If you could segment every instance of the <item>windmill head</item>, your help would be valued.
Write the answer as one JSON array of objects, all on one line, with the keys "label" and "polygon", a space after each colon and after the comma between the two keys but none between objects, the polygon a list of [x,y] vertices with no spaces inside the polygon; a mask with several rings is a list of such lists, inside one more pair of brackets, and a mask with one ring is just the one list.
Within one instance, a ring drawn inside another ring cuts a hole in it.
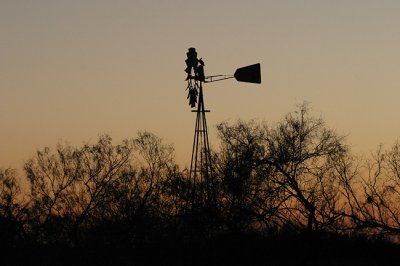
[{"label": "windmill head", "polygon": [[261,83],[261,79],[260,64],[258,63],[256,64],[255,64],[239,68],[235,71],[234,76],[237,81],[251,83],[255,83],[259,84]]}]

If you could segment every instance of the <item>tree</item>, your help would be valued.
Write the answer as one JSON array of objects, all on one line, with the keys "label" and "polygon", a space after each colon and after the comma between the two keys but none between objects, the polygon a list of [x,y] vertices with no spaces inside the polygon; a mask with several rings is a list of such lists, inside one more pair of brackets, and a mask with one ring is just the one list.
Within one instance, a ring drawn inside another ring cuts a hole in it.
[{"label": "tree", "polygon": [[36,157],[26,161],[24,168],[30,184],[31,211],[33,220],[31,221],[32,229],[36,235],[36,239],[40,242],[51,242],[64,241],[77,244],[79,237],[79,231],[84,227],[96,222],[99,217],[109,217],[113,213],[117,191],[121,181],[119,177],[126,172],[132,159],[133,147],[132,141],[126,140],[119,145],[112,145],[110,136],[106,135],[100,137],[97,143],[93,145],[86,144],[81,148],[75,148],[68,145],[58,145],[55,154],[48,148],[38,151]]},{"label": "tree", "polygon": [[344,137],[339,136],[332,130],[327,128],[323,120],[310,116],[308,104],[303,104],[295,111],[286,115],[283,121],[273,126],[258,125],[253,122],[245,123],[240,121],[232,126],[222,123],[218,127],[222,142],[221,157],[221,170],[225,194],[224,201],[229,202],[230,214],[232,208],[250,213],[260,221],[283,225],[288,223],[306,228],[310,230],[326,228],[336,223],[340,218],[338,212],[340,196],[338,192],[340,181],[334,174],[336,162],[346,157],[348,150],[344,142]]},{"label": "tree", "polygon": [[274,173],[271,177],[275,183],[281,186],[284,191],[285,204],[284,205],[288,215],[299,224],[305,224],[308,230],[322,228],[333,223],[338,217],[335,211],[335,207],[338,201],[337,189],[338,181],[332,173],[336,161],[346,155],[348,150],[344,143],[344,137],[339,136],[332,130],[327,128],[323,120],[319,118],[314,118],[309,115],[309,107],[304,103],[294,112],[289,114],[274,128],[267,128],[265,144],[266,156],[257,163],[269,165],[274,168]]},{"label": "tree", "polygon": [[349,227],[357,232],[382,237],[400,234],[400,208],[398,203],[400,200],[400,143],[396,142],[389,150],[385,150],[380,146],[371,158],[362,163],[361,167],[355,171],[351,172],[348,167],[342,169],[339,176],[345,185],[342,193],[345,196],[348,207],[342,215],[346,217]]},{"label": "tree", "polygon": [[248,122],[238,121],[232,126],[225,122],[217,125],[218,133],[221,140],[221,149],[217,156],[217,165],[220,187],[219,192],[219,196],[223,210],[225,219],[230,229],[237,230],[243,230],[248,229],[255,223],[262,224],[267,227],[271,227],[274,221],[273,217],[279,205],[279,197],[277,196],[280,192],[281,188],[274,183],[270,182],[271,168],[267,165],[258,163],[266,154],[265,146],[266,134],[265,130],[253,120]]},{"label": "tree", "polygon": [[7,168],[9,169],[0,169],[0,246],[4,245],[9,247],[15,245],[18,239],[23,237],[23,207],[22,197],[20,187],[17,178],[16,171],[13,169]]},{"label": "tree", "polygon": [[142,243],[148,241],[149,237],[158,237],[162,232],[161,227],[165,224],[163,220],[170,216],[177,207],[177,202],[172,200],[176,190],[168,191],[168,176],[179,176],[179,170],[173,159],[173,146],[162,143],[161,139],[149,132],[139,132],[137,139],[123,140],[121,144],[113,145],[111,137],[107,135],[101,136],[95,144],[86,144],[78,148],[67,145],[59,144],[54,153],[49,147],[38,151],[35,157],[26,162],[24,168],[30,183],[30,225],[32,236],[40,243],[63,243],[69,245],[103,244],[112,245]]},{"label": "tree", "polygon": [[135,152],[135,167],[137,170],[137,177],[132,188],[137,191],[130,195],[135,195],[136,199],[125,201],[131,205],[135,203],[135,208],[131,210],[131,217],[134,228],[136,243],[143,245],[156,239],[162,239],[168,231],[167,229],[172,216],[177,214],[179,207],[179,203],[175,196],[178,192],[176,187],[171,186],[171,179],[179,175],[179,171],[178,167],[174,161],[174,147],[170,144],[165,144],[162,139],[149,132],[144,131],[139,133],[133,142]]}]

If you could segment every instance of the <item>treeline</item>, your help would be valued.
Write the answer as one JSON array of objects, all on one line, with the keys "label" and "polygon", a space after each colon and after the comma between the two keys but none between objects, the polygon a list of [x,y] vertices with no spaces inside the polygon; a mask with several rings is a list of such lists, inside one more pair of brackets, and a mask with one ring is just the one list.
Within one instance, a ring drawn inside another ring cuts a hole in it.
[{"label": "treeline", "polygon": [[[0,169],[0,245],[10,247],[30,246],[109,247],[136,248],[182,244],[218,239],[221,235],[250,234],[269,237],[285,233],[323,232],[330,235],[347,236],[361,236],[372,239],[385,239],[396,240],[400,232],[400,144],[396,142],[389,150],[378,148],[374,155],[366,159],[353,156],[343,137],[327,126],[323,120],[312,116],[307,105],[302,105],[274,125],[252,121],[238,121],[232,124],[223,122],[217,125],[220,147],[212,154],[213,178],[210,188],[213,196],[202,204],[193,204],[193,191],[200,193],[194,187],[204,185],[190,181],[188,170],[179,168],[174,159],[174,149],[152,133],[140,131],[136,138],[125,140],[114,146],[110,135],[101,136],[96,143],[75,147],[61,143],[54,149],[47,148],[37,151],[36,155],[25,162],[23,175],[18,176],[14,169]],[[28,184],[28,191],[21,192],[21,183]]]}]

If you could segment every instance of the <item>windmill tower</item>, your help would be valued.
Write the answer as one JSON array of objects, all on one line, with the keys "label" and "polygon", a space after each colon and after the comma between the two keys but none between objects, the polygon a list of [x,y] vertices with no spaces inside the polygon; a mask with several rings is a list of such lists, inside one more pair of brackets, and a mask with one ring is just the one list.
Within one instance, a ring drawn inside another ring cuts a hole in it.
[{"label": "windmill tower", "polygon": [[195,48],[189,48],[186,61],[187,68],[185,70],[188,75],[187,77],[188,87],[187,85],[189,104],[191,107],[197,109],[191,111],[196,113],[196,118],[194,136],[190,167],[189,176],[192,185],[190,193],[192,207],[194,208],[207,205],[212,201],[212,171],[211,156],[208,135],[208,131],[206,119],[206,112],[210,111],[205,109],[203,93],[203,83],[205,82],[204,69],[204,63],[202,59],[197,59],[197,54]]},{"label": "windmill tower", "polygon": [[261,84],[260,64],[256,64],[240,68],[235,71],[234,75],[223,75],[205,76],[204,71],[204,62],[201,57],[199,60],[195,48],[189,48],[187,53],[186,66],[185,72],[187,73],[187,89],[190,108],[197,108],[191,111],[196,113],[196,118],[194,135],[189,176],[192,185],[190,193],[192,208],[210,207],[215,201],[215,196],[212,160],[208,136],[208,131],[206,119],[206,113],[210,111],[205,109],[203,91],[203,84],[227,79],[234,78],[238,81]]}]

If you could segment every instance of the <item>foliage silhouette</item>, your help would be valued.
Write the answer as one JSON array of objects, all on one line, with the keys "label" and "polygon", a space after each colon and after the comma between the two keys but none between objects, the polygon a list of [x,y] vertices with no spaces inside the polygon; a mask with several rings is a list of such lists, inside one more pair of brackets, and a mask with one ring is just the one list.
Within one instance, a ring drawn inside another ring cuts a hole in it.
[{"label": "foliage silhouette", "polygon": [[[364,160],[352,155],[343,137],[327,127],[322,119],[311,117],[309,105],[303,104],[274,125],[252,121],[238,121],[232,124],[224,122],[217,125],[220,147],[212,156],[215,176],[212,186],[215,195],[212,204],[192,208],[191,201],[192,184],[189,179],[187,169],[180,169],[174,160],[174,148],[150,132],[139,132],[135,139],[127,139],[115,145],[109,135],[101,135],[97,142],[76,147],[63,143],[58,144],[55,149],[43,148],[24,163],[24,175],[19,177],[14,169],[0,169],[0,244],[3,249],[23,250],[19,258],[8,255],[8,262],[52,264],[62,257],[67,265],[76,264],[79,257],[84,265],[147,264],[207,264],[229,265],[236,264],[254,264],[260,259],[271,265],[324,264],[328,258],[332,265],[340,265],[347,261],[384,264],[391,259],[398,259],[399,249],[397,245],[400,229],[400,210],[398,205],[400,192],[400,145],[397,141],[389,150],[379,149],[370,159]],[[26,194],[20,188],[19,181],[30,184]],[[285,251],[292,256],[280,256]]]}]

